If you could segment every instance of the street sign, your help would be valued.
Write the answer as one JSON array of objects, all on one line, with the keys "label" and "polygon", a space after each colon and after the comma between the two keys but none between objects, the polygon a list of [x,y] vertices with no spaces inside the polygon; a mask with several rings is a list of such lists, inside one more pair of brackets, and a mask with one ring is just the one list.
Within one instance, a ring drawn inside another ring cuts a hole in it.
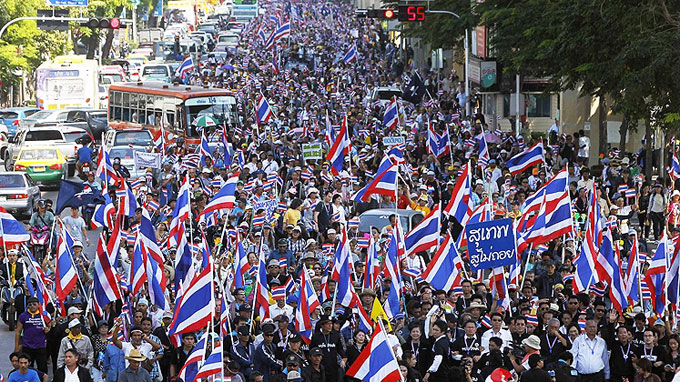
[{"label": "street sign", "polygon": [[87,7],[88,5],[88,0],[46,0],[48,6],[74,6]]},{"label": "street sign", "polygon": [[383,145],[387,146],[391,146],[405,144],[405,138],[402,136],[396,136],[394,137],[383,137],[382,140]]},{"label": "street sign", "polygon": [[[64,21],[51,19],[52,20],[37,20],[37,27],[42,30],[55,30],[68,31],[68,21]],[[37,10],[37,16],[47,18],[69,18],[69,9],[47,9],[45,10]]]}]

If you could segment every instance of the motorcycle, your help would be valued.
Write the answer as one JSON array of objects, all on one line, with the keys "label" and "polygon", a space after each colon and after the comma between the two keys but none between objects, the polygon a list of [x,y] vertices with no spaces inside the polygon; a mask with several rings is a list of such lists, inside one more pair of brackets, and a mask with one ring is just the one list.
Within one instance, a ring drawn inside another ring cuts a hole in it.
[{"label": "motorcycle", "polygon": [[30,245],[32,246],[32,250],[35,257],[41,263],[47,253],[47,247],[49,243],[50,235],[50,227],[46,226],[40,228],[33,226],[35,227],[31,227],[30,240]]},{"label": "motorcycle", "polygon": [[80,171],[78,174],[78,176],[82,181],[86,181],[87,179],[87,175],[91,170],[91,164],[88,162],[86,162],[82,164]]},{"label": "motorcycle", "polygon": [[2,300],[2,305],[0,309],[0,314],[2,319],[8,326],[10,331],[14,331],[19,314],[24,310],[18,306],[18,303],[24,303],[20,306],[25,307],[25,301],[23,301],[25,297],[24,289],[20,281],[16,281],[14,285],[10,287],[10,283],[6,280],[0,281]]}]

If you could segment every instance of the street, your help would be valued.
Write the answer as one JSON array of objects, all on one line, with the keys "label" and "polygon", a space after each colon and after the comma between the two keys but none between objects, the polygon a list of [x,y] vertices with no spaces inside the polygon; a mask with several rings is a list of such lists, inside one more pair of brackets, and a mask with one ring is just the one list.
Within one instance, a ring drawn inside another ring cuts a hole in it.
[{"label": "street", "polygon": [[[9,361],[9,355],[14,351],[15,333],[14,331],[8,331],[8,327],[5,323],[0,321],[0,372],[5,378],[11,369],[11,365]],[[83,243],[84,247],[83,251],[89,259],[92,259],[95,253],[98,238],[99,230],[88,231],[88,237],[91,243],[90,247],[87,247],[86,243]],[[50,199],[56,203],[56,201],[58,194],[58,190],[51,189],[49,190],[43,190],[42,195],[43,199]],[[64,218],[70,214],[70,208],[66,208],[59,217]],[[76,177],[69,179],[75,181],[80,181],[80,179]],[[28,220],[21,220],[27,227],[28,225]],[[49,370],[52,370],[50,366]]]}]

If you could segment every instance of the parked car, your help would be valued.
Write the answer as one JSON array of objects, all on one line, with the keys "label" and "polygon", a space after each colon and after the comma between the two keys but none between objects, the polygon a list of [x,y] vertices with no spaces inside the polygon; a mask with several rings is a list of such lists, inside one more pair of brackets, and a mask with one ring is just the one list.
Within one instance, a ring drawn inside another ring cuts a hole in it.
[{"label": "parked car", "polygon": [[68,110],[56,109],[52,110],[42,110],[24,119],[20,120],[19,125],[19,129],[25,129],[29,128],[34,127],[36,123],[58,123],[65,122],[68,114]]},{"label": "parked car", "polygon": [[28,217],[32,215],[36,201],[41,198],[41,193],[39,187],[27,173],[17,172],[0,172],[0,206],[8,212],[12,214],[23,214]]},{"label": "parked car", "polygon": [[41,109],[32,107],[16,107],[14,108],[9,108],[0,110],[0,122],[6,126],[8,135],[10,137],[14,136],[20,124],[20,121],[42,110]]},{"label": "parked car", "polygon": [[43,185],[59,185],[64,177],[66,160],[59,149],[60,148],[47,146],[29,146],[21,149],[13,166],[15,171],[22,171],[27,173],[37,183]]}]

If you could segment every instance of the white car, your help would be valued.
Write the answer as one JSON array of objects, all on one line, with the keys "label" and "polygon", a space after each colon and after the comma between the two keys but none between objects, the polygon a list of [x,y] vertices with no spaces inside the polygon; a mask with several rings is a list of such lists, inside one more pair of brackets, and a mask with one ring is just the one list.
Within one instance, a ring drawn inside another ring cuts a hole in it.
[{"label": "white car", "polygon": [[58,123],[65,122],[68,114],[68,110],[42,110],[26,118],[19,121],[19,129],[27,129],[33,127],[36,123],[51,122]]},{"label": "white car", "polygon": [[378,87],[374,88],[371,94],[371,102],[379,101],[381,105],[385,106],[390,103],[394,96],[398,98],[402,96],[402,90],[396,87]]},{"label": "white car", "polygon": [[124,146],[115,146],[110,148],[109,152],[109,156],[112,161],[116,158],[120,158],[121,165],[126,167],[130,173],[130,179],[133,180],[145,175],[147,169],[140,169],[135,166],[134,159],[134,151],[147,153],[147,147],[137,146],[132,146],[126,145]]}]

